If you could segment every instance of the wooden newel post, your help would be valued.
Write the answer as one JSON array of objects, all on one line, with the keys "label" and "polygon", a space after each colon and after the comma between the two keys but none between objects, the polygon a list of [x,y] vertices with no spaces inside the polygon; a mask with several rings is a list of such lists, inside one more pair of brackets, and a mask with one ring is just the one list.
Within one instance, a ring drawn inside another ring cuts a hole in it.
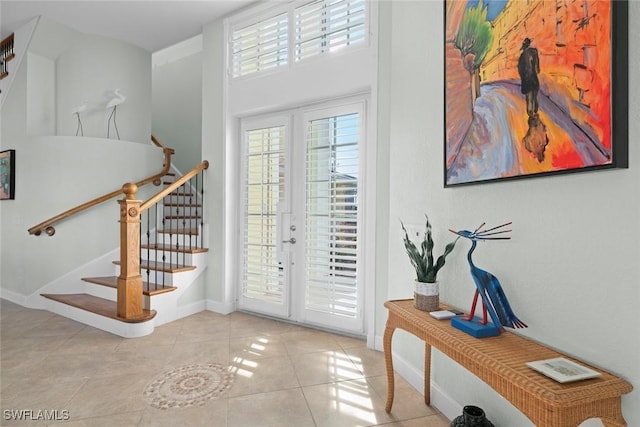
[{"label": "wooden newel post", "polygon": [[126,198],[119,200],[120,208],[120,274],[118,278],[117,295],[117,313],[119,317],[131,319],[141,316],[143,312],[143,294],[142,277],[140,273],[140,206],[143,201],[134,199],[138,188],[135,184],[129,183],[122,186]]}]

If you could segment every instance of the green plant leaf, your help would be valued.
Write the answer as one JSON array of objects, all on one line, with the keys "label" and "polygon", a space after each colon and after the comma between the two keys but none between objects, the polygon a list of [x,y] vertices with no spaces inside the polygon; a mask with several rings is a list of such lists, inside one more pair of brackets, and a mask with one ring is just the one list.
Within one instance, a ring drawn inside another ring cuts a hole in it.
[{"label": "green plant leaf", "polygon": [[416,272],[416,277],[418,281],[428,283],[436,281],[438,271],[444,266],[446,257],[449,254],[453,251],[458,238],[446,245],[444,253],[439,257],[435,263],[433,254],[434,244],[432,236],[432,228],[427,216],[424,236],[422,241],[418,246],[409,238],[408,233],[402,221],[400,221],[404,234],[404,242],[406,251],[413,266]]},{"label": "green plant leaf", "polygon": [[458,236],[456,239],[445,246],[445,250],[443,254],[439,257],[436,263],[434,270],[434,276],[438,274],[437,273],[445,264],[445,262],[446,256],[452,252],[459,238]]}]

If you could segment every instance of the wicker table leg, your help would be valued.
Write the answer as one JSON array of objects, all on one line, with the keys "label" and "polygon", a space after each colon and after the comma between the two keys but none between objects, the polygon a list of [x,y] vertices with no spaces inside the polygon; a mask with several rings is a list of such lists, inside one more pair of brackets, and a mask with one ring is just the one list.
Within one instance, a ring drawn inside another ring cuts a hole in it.
[{"label": "wicker table leg", "polygon": [[387,399],[385,409],[387,413],[390,413],[394,397],[394,374],[392,356],[392,350],[391,348],[393,332],[395,331],[395,327],[389,325],[389,319],[385,329],[383,340],[383,345],[385,360],[387,379]]},{"label": "wicker table leg", "polygon": [[431,360],[431,346],[425,342],[424,369],[424,398],[425,404],[430,406],[430,382]]},{"label": "wicker table leg", "polygon": [[622,411],[622,404],[620,396],[615,398],[609,399],[610,403],[607,408],[607,415],[600,417],[601,421],[605,427],[627,427],[627,423],[623,416]]}]

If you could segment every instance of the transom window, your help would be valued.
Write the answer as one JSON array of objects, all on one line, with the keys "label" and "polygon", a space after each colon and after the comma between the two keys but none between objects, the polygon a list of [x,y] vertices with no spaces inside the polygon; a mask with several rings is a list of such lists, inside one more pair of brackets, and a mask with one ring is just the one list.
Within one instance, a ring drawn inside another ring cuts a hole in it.
[{"label": "transom window", "polygon": [[365,0],[318,0],[300,5],[300,2],[294,2],[284,13],[281,8],[278,13],[250,22],[244,22],[231,28],[230,49],[231,76],[235,78],[290,65],[290,58],[294,58],[296,63],[312,57],[339,51],[351,46],[366,43],[368,31],[367,4]]}]

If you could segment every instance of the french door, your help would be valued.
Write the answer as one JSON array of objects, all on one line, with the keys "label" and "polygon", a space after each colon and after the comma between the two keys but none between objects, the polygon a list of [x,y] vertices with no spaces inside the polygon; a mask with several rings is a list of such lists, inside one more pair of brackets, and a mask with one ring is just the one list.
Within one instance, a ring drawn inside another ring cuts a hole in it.
[{"label": "french door", "polygon": [[241,175],[242,248],[238,300],[239,308],[312,324],[354,332],[363,332],[363,291],[359,273],[362,269],[362,200],[363,166],[361,161],[364,144],[364,102],[315,109],[299,109],[285,114],[242,119],[241,132],[243,149]]}]

